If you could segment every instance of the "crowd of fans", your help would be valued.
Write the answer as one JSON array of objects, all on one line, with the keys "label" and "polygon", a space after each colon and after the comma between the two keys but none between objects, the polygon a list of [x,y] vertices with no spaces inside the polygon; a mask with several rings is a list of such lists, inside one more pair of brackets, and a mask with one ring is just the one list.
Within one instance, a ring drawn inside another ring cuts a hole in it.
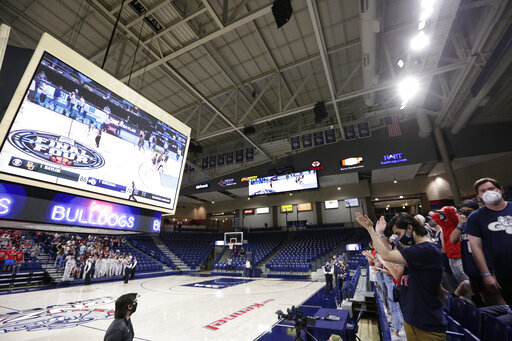
[{"label": "crowd of fans", "polygon": [[39,252],[39,245],[34,243],[26,238],[20,231],[4,230],[0,230],[0,258],[1,270],[4,272],[13,272],[20,269],[19,268],[23,262],[24,263],[26,258],[35,259]]},{"label": "crowd of fans", "polygon": [[443,306],[448,292],[494,315],[498,310],[502,321],[512,323],[512,313],[510,306],[512,299],[512,203],[504,200],[502,186],[493,178],[482,178],[475,182],[474,187],[476,199],[463,201],[458,208],[447,206],[423,215],[398,214],[388,222],[382,216],[375,224],[366,216],[357,213],[356,218],[359,224],[367,229],[372,239],[370,250],[362,251],[370,263],[370,280],[376,283],[384,300],[387,314],[391,316],[394,335],[398,337],[403,326],[408,340],[445,340],[446,324],[443,315]]},{"label": "crowd of fans", "polygon": [[51,256],[55,256],[54,266],[56,266],[58,271],[63,271],[62,281],[68,281],[83,278],[88,285],[91,278],[120,276],[124,276],[126,283],[129,275],[133,280],[137,262],[136,257],[132,256],[131,253],[121,253],[120,249],[123,249],[127,242],[126,238],[103,236],[82,235],[54,233],[37,233],[36,238],[43,246]]}]

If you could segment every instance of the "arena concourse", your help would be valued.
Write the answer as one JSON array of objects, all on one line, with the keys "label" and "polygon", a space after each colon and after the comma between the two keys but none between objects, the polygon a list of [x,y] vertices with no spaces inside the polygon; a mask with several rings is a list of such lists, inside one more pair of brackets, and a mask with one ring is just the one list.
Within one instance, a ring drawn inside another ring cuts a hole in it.
[{"label": "arena concourse", "polygon": [[57,0],[0,0],[0,331],[2,340],[203,340],[207,341],[382,340],[512,341],[512,145],[512,2],[505,0],[237,0]]}]

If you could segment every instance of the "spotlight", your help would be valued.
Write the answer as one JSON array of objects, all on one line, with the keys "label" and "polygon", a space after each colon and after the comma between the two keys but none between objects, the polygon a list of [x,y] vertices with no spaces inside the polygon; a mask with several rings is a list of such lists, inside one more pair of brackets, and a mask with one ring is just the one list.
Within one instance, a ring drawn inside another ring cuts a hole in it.
[{"label": "spotlight", "polygon": [[429,38],[425,35],[424,31],[420,31],[410,42],[410,46],[412,50],[418,51],[426,47],[429,43]]},{"label": "spotlight", "polygon": [[398,90],[400,98],[401,96],[402,101],[402,105],[404,105],[412,98],[417,94],[420,88],[419,82],[418,79],[411,77],[407,77],[400,81],[398,85]]},{"label": "spotlight", "polygon": [[420,17],[419,18],[420,21],[423,21],[427,19],[432,15],[433,11],[433,7],[431,6],[427,6],[423,7],[420,13]]}]

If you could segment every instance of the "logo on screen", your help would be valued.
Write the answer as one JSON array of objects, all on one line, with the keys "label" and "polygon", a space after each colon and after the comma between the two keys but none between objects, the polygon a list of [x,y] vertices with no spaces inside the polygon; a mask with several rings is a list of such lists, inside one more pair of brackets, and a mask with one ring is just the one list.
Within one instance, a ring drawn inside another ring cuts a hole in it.
[{"label": "logo on screen", "polygon": [[47,161],[66,166],[80,168],[99,168],[103,166],[105,162],[103,157],[96,151],[72,139],[62,136],[50,133],[27,130],[19,130],[12,132],[9,136],[9,142],[17,149],[27,154],[42,160]]}]

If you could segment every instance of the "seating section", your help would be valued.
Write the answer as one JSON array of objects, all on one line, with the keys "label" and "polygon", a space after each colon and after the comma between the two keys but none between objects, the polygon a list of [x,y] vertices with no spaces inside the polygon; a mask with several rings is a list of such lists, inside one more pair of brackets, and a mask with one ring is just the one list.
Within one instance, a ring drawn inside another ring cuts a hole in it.
[{"label": "seating section", "polygon": [[132,244],[132,246],[169,267],[175,270],[176,266],[171,259],[166,256],[163,251],[158,248],[151,236],[139,235],[133,236],[128,237],[128,241]]},{"label": "seating section", "polygon": [[163,266],[155,260],[142,252],[128,245],[126,245],[118,248],[121,254],[126,253],[126,254],[130,253],[137,258],[136,272],[144,272],[163,271]]},{"label": "seating section", "polygon": [[11,273],[0,273],[0,289],[12,288],[16,287],[37,285],[41,285],[45,283],[49,282],[49,278],[45,271],[21,271],[13,274]]},{"label": "seating section", "polygon": [[214,247],[214,241],[217,239],[223,239],[223,236],[216,234],[204,233],[167,232],[169,233],[161,233],[160,237],[165,242],[167,247],[186,264],[192,269],[197,269],[204,263]]},{"label": "seating section", "polygon": [[[250,233],[246,235],[246,237],[250,246],[246,248],[246,253],[243,255],[231,253],[233,260],[233,264],[232,266],[233,270],[243,270],[247,256],[251,255],[254,267],[258,265],[281,245],[286,237],[286,233],[275,232],[270,234],[266,233]],[[227,261],[220,262],[218,259],[213,266],[214,270],[227,270]]]},{"label": "seating section", "polygon": [[338,230],[310,231],[303,231],[297,232],[293,239],[270,261],[265,266],[272,271],[286,271],[307,272],[312,268],[312,263],[329,252],[342,243],[353,233],[353,229],[336,229]]},{"label": "seating section", "polygon": [[449,295],[446,302],[444,312],[448,324],[447,329],[447,340],[459,340],[463,341],[474,340],[489,340],[512,341],[512,327],[506,324],[495,317],[472,305],[467,303],[460,299]]}]

